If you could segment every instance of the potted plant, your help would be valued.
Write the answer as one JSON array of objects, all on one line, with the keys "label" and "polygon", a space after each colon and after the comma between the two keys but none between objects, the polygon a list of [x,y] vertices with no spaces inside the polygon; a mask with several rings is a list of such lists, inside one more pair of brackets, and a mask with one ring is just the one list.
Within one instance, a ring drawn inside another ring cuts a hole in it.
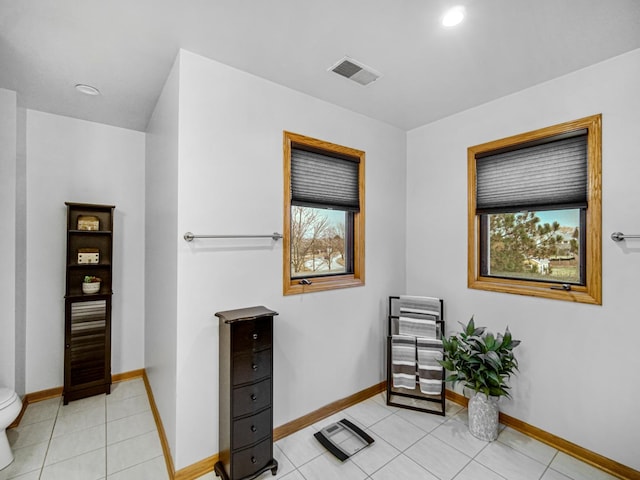
[{"label": "potted plant", "polygon": [[88,275],[83,277],[82,289],[83,293],[87,294],[91,294],[99,292],[101,283],[101,278],[94,276],[90,276]]},{"label": "potted plant", "polygon": [[463,328],[462,332],[443,339],[444,356],[440,364],[451,373],[445,380],[454,384],[460,382],[475,393],[468,402],[469,430],[474,436],[483,440],[491,441],[497,439],[499,414],[498,399],[503,396],[510,397],[507,381],[514,372],[518,370],[518,363],[512,350],[520,344],[520,340],[514,340],[507,326],[504,334],[495,335],[486,331],[486,327],[476,327],[472,316],[466,326],[460,322]]}]

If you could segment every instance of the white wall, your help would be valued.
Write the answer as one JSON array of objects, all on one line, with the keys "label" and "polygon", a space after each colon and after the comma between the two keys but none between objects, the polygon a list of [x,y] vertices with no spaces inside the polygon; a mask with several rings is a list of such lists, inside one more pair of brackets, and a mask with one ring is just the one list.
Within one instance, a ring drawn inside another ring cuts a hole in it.
[{"label": "white wall", "polygon": [[145,268],[145,369],[154,394],[154,399],[162,419],[169,446],[175,457],[176,418],[176,401],[177,289],[177,271],[178,151],[178,104],[179,62],[176,61],[160,95],[147,129],[146,141],[145,244],[146,255]]},{"label": "white wall", "polygon": [[17,135],[17,97],[16,92],[0,88],[0,245],[0,385],[13,389],[16,387],[15,370],[15,337],[16,331],[15,298],[16,292],[15,288],[16,260],[15,252],[16,242],[15,228],[16,224],[16,157]]},{"label": "white wall", "polygon": [[[520,363],[520,373],[513,382],[513,400],[502,402],[502,410],[514,417],[635,469],[640,469],[637,446],[640,442],[640,432],[635,414],[640,387],[637,381],[640,364],[637,343],[640,333],[636,301],[640,278],[640,242],[632,240],[617,244],[609,239],[610,232],[640,233],[640,190],[637,185],[640,169],[638,160],[640,121],[640,98],[637,87],[640,83],[640,49],[630,53],[408,132],[407,197],[407,284],[409,292],[431,294],[445,298],[445,315],[450,331],[458,328],[457,321],[465,322],[474,314],[477,323],[501,331],[506,324],[523,344],[516,350]],[[595,306],[467,289],[467,170],[466,149],[470,146],[598,113],[603,113],[603,252],[603,306]]]},{"label": "white wall", "polygon": [[26,271],[26,109],[19,106],[17,110],[17,136],[16,159],[16,226],[15,230],[16,246],[15,254],[16,262],[15,290],[16,294],[15,301],[15,385],[16,392],[20,395],[26,394]]},{"label": "white wall", "polygon": [[[385,378],[383,343],[387,296],[404,292],[405,264],[405,133],[400,130],[182,50],[181,54],[179,120],[178,227],[174,237],[178,239],[177,384],[177,448],[175,463],[177,470],[218,452],[218,324],[214,312],[261,304],[279,312],[274,328],[274,426],[278,426],[336,400],[378,383]],[[188,244],[180,238],[185,231],[203,234],[264,233],[283,230],[283,129],[366,151],[366,287],[282,297],[282,243],[265,240],[201,240]]]},{"label": "white wall", "polygon": [[63,384],[65,250],[66,246],[66,201],[115,205],[114,236],[112,328],[112,373],[119,373],[144,367],[143,335],[144,331],[144,173],[145,137],[143,133],[31,110],[27,110],[26,129],[27,164],[26,171],[27,202],[26,333],[26,392],[32,392],[59,386]]}]

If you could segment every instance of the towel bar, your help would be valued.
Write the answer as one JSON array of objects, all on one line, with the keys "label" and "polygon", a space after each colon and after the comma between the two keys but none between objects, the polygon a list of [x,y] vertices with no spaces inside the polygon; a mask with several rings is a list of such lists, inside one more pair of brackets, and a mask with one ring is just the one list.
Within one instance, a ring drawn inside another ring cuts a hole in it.
[{"label": "towel bar", "polygon": [[611,239],[614,241],[619,242],[627,238],[640,238],[640,235],[632,235],[624,234],[621,232],[615,232],[611,234]]},{"label": "towel bar", "polygon": [[196,235],[191,232],[186,232],[183,237],[185,241],[190,242],[194,239],[199,238],[271,238],[276,241],[283,238],[282,234],[275,232],[271,234],[259,235]]}]

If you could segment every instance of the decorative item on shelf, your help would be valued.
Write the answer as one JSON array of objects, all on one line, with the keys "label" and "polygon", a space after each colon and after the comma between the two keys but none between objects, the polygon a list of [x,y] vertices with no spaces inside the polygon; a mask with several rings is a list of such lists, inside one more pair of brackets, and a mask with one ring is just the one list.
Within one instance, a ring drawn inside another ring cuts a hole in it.
[{"label": "decorative item on shelf", "polygon": [[461,323],[463,332],[443,339],[444,359],[439,363],[451,373],[446,379],[447,382],[462,382],[464,386],[474,392],[468,403],[469,432],[480,440],[493,441],[498,437],[499,411],[498,401],[501,396],[510,397],[507,381],[514,372],[518,370],[518,363],[512,350],[520,344],[520,340],[514,340],[507,326],[504,334],[494,334],[486,331],[486,327],[475,327],[473,316],[466,326]]},{"label": "decorative item on shelf", "polygon": [[82,289],[83,293],[88,294],[93,294],[99,292],[101,284],[101,278],[94,276],[85,276],[82,285]]},{"label": "decorative item on shelf", "polygon": [[98,217],[90,215],[78,215],[77,228],[78,230],[91,231],[95,231],[99,230],[99,221]]},{"label": "decorative item on shelf", "polygon": [[77,256],[77,264],[95,264],[99,263],[99,249],[95,248],[79,248]]}]

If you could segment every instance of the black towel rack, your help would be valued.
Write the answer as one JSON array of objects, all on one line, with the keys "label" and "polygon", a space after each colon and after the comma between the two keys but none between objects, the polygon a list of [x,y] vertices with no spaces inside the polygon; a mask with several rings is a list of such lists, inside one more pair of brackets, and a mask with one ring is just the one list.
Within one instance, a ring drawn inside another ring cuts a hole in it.
[{"label": "black towel rack", "polygon": [[[443,367],[442,372],[442,376],[443,380],[441,388],[440,395],[429,395],[422,393],[417,377],[415,390],[393,387],[392,368],[392,335],[397,334],[397,330],[400,316],[399,296],[389,296],[387,351],[387,405],[419,411],[436,414],[444,416],[446,412],[445,399],[445,371]],[[438,328],[438,338],[442,338],[445,330],[443,300],[439,298],[440,304],[440,308],[439,317],[436,321]]]}]

